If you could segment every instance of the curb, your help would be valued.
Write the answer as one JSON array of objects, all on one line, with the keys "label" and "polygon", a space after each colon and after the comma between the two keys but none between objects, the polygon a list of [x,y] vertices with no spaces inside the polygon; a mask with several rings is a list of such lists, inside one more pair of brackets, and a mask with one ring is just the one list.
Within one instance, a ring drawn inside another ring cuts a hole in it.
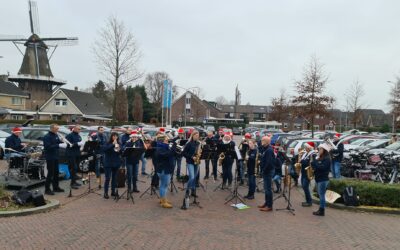
[{"label": "curb", "polygon": [[[332,208],[357,212],[379,213],[382,214],[393,214],[400,215],[400,209],[396,208],[384,207],[364,206],[353,207],[351,206],[346,206],[342,204],[334,203],[330,203],[326,202],[326,206]],[[316,196],[312,196],[313,203],[315,204],[319,204],[319,200]]]},{"label": "curb", "polygon": [[6,217],[19,216],[23,216],[40,213],[46,212],[59,207],[60,206],[60,202],[58,200],[50,199],[48,204],[44,205],[44,206],[32,208],[24,209],[12,211],[1,211],[0,213],[0,217]]}]

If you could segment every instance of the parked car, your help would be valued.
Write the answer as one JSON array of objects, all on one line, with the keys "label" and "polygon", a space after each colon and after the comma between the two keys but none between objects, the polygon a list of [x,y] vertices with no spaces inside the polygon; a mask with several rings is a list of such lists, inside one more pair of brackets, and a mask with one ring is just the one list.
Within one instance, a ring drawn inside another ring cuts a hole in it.
[{"label": "parked car", "polygon": [[375,154],[384,153],[382,154],[390,153],[396,151],[400,151],[400,141],[393,143],[389,145],[384,148],[379,148],[368,150],[368,153],[371,154]]},{"label": "parked car", "polygon": [[285,133],[275,133],[271,138],[271,145],[275,145],[279,137],[287,136],[291,136],[291,134]]},{"label": "parked car", "polygon": [[340,138],[339,144],[340,143],[344,144],[343,145],[352,143],[354,141],[361,139],[367,138],[371,139],[372,137],[372,139],[376,138],[375,136],[365,135],[350,135],[352,136],[347,136]]},{"label": "parked car", "polygon": [[232,130],[233,134],[236,135],[241,135],[242,133],[242,132],[241,128],[237,127],[233,127]]},{"label": "parked car", "polygon": [[11,134],[4,131],[0,130],[0,159],[3,159],[4,157],[5,140],[7,137],[11,135]]},{"label": "parked car", "polygon": [[207,130],[205,131],[210,131],[214,133],[215,131],[215,127],[211,125],[207,125],[205,129]]},{"label": "parked car", "polygon": [[359,139],[354,141],[348,144],[343,144],[344,146],[344,150],[347,151],[357,148],[361,146],[364,146],[368,144],[377,140],[379,139],[369,138],[361,138]]},{"label": "parked car", "polygon": [[308,143],[309,142],[313,142],[315,143],[315,147],[317,147],[324,142],[323,140],[319,139],[305,139],[301,140],[295,140],[291,142],[286,151],[287,156],[290,158],[298,154],[299,149],[302,148],[303,148],[304,144]]}]

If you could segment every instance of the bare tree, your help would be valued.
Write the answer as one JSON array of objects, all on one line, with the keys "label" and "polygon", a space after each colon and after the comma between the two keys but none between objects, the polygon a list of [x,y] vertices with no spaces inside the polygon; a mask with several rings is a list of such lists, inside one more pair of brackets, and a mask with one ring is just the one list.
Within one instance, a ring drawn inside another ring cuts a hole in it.
[{"label": "bare tree", "polygon": [[128,105],[127,96],[125,88],[123,84],[119,84],[116,91],[115,90],[115,95],[116,105],[118,108],[115,113],[115,120],[118,121],[128,121]]},{"label": "bare tree", "polygon": [[215,98],[215,101],[219,106],[228,104],[229,103],[227,99],[223,96],[219,96]]},{"label": "bare tree", "polygon": [[143,101],[142,97],[139,93],[135,93],[134,99],[132,112],[132,116],[134,120],[134,121],[138,122],[142,122],[143,120]]},{"label": "bare tree", "polygon": [[276,121],[281,122],[288,116],[290,105],[290,103],[287,97],[287,93],[285,89],[281,89],[279,97],[272,98],[271,103],[271,111],[269,115],[269,118]]},{"label": "bare tree", "polygon": [[110,16],[107,20],[104,27],[99,31],[98,36],[92,47],[93,52],[95,56],[99,71],[103,74],[105,80],[110,89],[112,89],[114,94],[113,103],[113,120],[117,119],[116,118],[117,107],[116,92],[119,84],[126,85],[142,77],[142,72],[138,70],[138,63],[141,56],[138,46],[133,35],[126,27],[124,23],[113,16]]},{"label": "bare tree", "polygon": [[294,96],[292,101],[294,105],[300,106],[299,110],[301,115],[308,119],[310,124],[312,133],[312,138],[314,135],[314,123],[316,115],[327,115],[327,108],[331,102],[332,103],[334,98],[330,96],[326,96],[324,92],[328,81],[328,77],[325,74],[323,70],[324,65],[320,63],[316,56],[312,56],[309,63],[304,67],[303,75],[302,79],[295,82],[295,90],[298,96]]},{"label": "bare tree", "polygon": [[352,123],[354,128],[356,129],[359,122],[362,118],[362,110],[364,107],[362,100],[365,94],[364,86],[357,80],[358,81],[354,81],[352,85],[348,88],[345,94],[346,98],[346,102],[348,106],[348,111],[352,113],[353,114],[352,119]]},{"label": "bare tree", "polygon": [[[161,108],[163,97],[163,89],[164,81],[167,80],[172,81],[169,76],[168,73],[164,72],[156,72],[148,74],[147,73],[144,83],[145,89],[151,103],[152,102],[153,103],[156,109],[157,113],[157,117],[158,119],[161,112]],[[174,99],[177,97],[178,93],[177,87],[173,85],[172,89],[173,93],[172,94]]]}]

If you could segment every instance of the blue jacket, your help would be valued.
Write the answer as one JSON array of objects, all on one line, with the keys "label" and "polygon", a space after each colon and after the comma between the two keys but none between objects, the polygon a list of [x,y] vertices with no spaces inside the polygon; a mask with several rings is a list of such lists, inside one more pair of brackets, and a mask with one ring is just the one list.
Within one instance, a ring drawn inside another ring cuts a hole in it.
[{"label": "blue jacket", "polygon": [[72,145],[72,147],[68,146],[66,150],[66,156],[69,157],[75,157],[80,156],[80,146],[77,144],[83,140],[79,134],[80,133],[72,132],[66,136],[66,138]]},{"label": "blue jacket", "polygon": [[22,151],[23,146],[21,144],[21,139],[17,136],[14,134],[13,134],[6,138],[5,143],[5,147],[13,149],[17,151]]},{"label": "blue jacket", "polygon": [[257,154],[258,153],[256,148],[254,149],[249,149],[248,154],[249,157],[247,163],[247,169],[248,175],[253,175],[255,174],[255,170]]},{"label": "blue jacket", "polygon": [[195,156],[197,148],[199,144],[199,142],[191,141],[189,141],[185,146],[183,151],[182,154],[186,159],[186,163],[189,164],[194,164],[194,162],[193,157]]},{"label": "blue jacket", "polygon": [[315,180],[317,182],[328,181],[329,179],[329,174],[331,167],[331,161],[330,157],[325,157],[324,159],[320,160],[314,160],[313,158],[313,162],[311,164],[314,170]]},{"label": "blue jacket", "polygon": [[44,150],[44,155],[46,160],[58,160],[59,158],[59,144],[62,143],[59,138],[58,135],[50,131],[44,136],[43,140]]},{"label": "blue jacket", "polygon": [[155,156],[157,163],[157,167],[156,172],[160,174],[163,170],[165,174],[172,174],[174,171],[174,153],[170,148],[169,150],[169,145],[164,143],[157,143],[157,146],[155,152]]},{"label": "blue jacket", "polygon": [[116,152],[114,149],[114,144],[112,143],[106,143],[106,144],[102,146],[102,151],[104,152],[105,156],[104,162],[105,168],[119,168],[121,164],[120,152]]},{"label": "blue jacket", "polygon": [[97,150],[96,151],[97,155],[98,154],[102,153],[101,148],[102,146],[106,144],[107,140],[106,136],[104,134],[96,133],[96,135],[92,136],[91,137],[93,141],[97,141],[99,142],[99,146]]},{"label": "blue jacket", "polygon": [[262,146],[262,153],[260,161],[260,167],[263,171],[264,175],[266,175],[270,173],[272,171],[276,169],[274,169],[274,165],[275,157],[274,152],[271,146],[269,145],[267,146]]},{"label": "blue jacket", "polygon": [[121,146],[123,147],[127,142],[128,141],[130,140],[130,134],[124,133],[121,137]]}]

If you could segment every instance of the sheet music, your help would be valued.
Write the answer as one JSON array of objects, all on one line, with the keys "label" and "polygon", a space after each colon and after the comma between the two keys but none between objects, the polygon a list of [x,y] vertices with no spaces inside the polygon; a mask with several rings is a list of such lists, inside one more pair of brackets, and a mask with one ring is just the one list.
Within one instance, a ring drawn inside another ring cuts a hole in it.
[{"label": "sheet music", "polygon": [[242,160],[242,157],[240,152],[237,146],[235,144],[235,149],[234,147],[237,157],[238,160]]}]

